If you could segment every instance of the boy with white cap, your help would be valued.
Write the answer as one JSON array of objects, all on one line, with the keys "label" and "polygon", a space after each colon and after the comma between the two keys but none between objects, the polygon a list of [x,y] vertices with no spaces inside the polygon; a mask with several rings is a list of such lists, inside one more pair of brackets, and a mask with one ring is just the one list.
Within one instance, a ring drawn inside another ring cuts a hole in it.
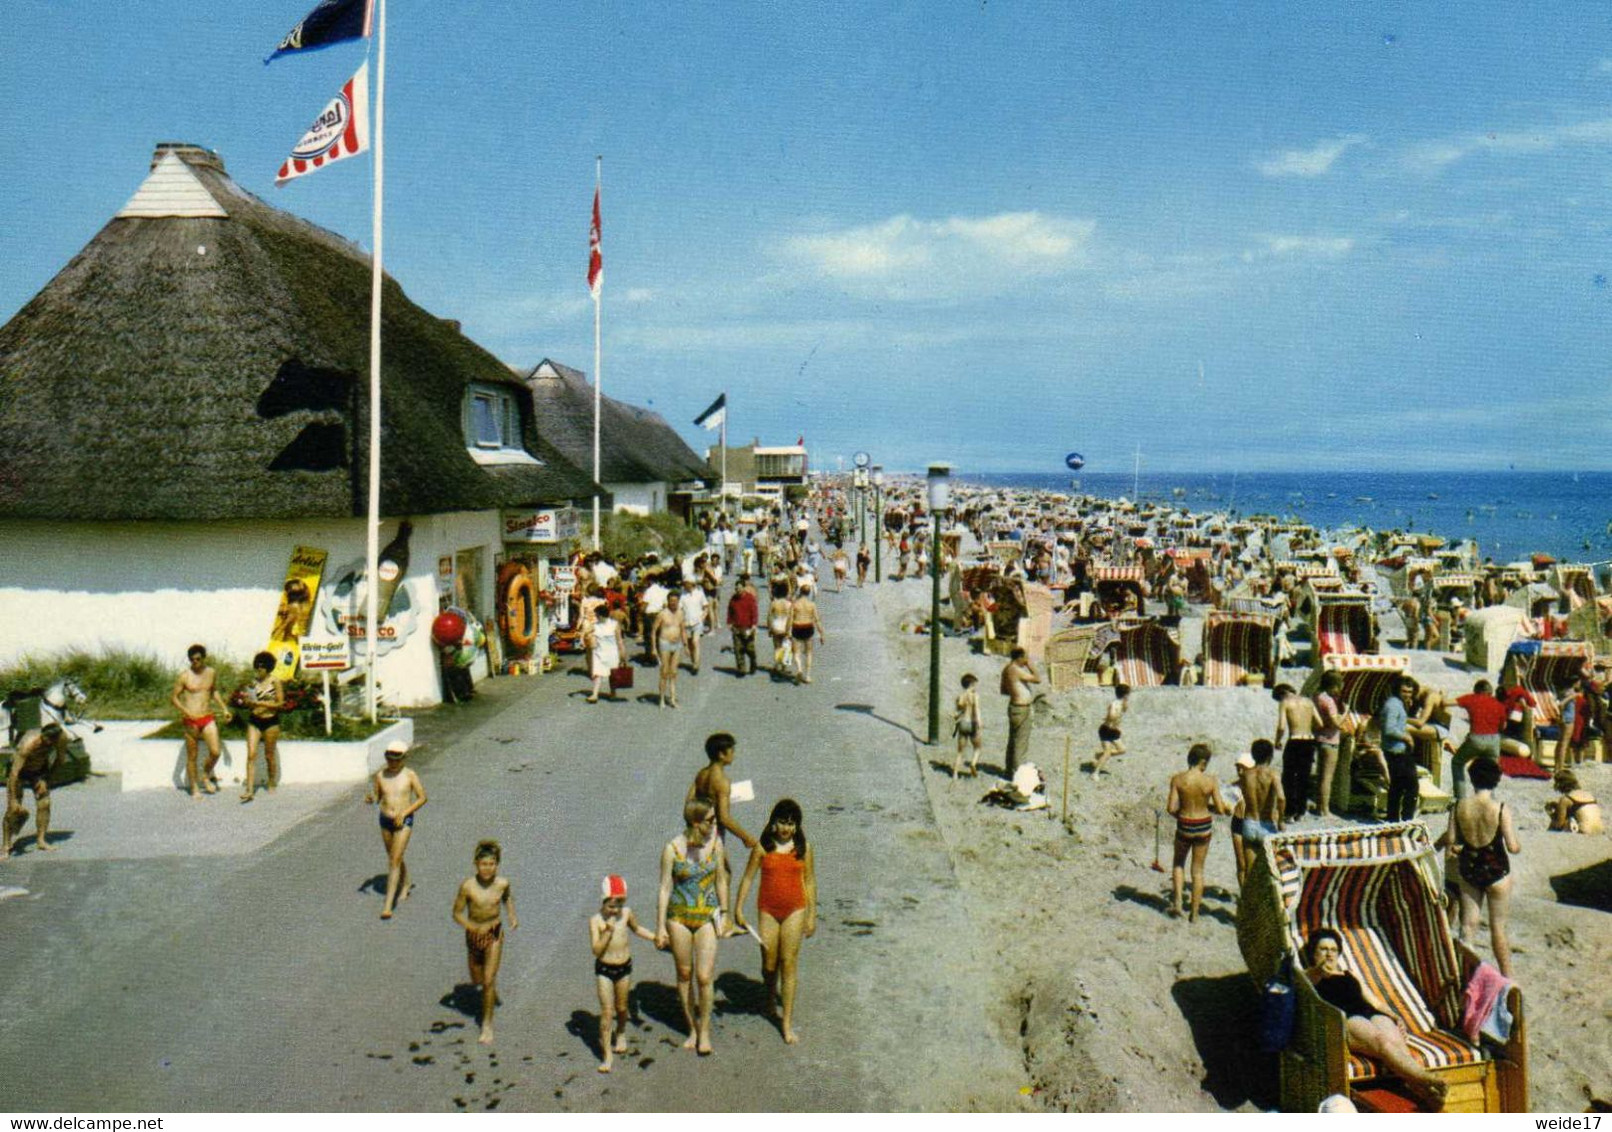
[{"label": "boy with white cap", "polygon": [[631,974],[630,933],[653,942],[655,935],[642,926],[626,903],[627,887],[623,877],[611,875],[604,878],[601,887],[601,909],[589,921],[590,937],[600,1009],[599,1044],[602,1059],[597,1071],[601,1073],[612,1072],[614,1053],[627,1053],[626,1032]]}]

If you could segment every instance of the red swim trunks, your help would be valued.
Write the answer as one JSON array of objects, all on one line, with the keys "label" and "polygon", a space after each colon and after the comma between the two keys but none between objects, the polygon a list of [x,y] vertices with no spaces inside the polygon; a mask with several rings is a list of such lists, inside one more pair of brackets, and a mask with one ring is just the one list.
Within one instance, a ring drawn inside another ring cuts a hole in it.
[{"label": "red swim trunks", "polygon": [[215,717],[211,714],[200,717],[183,717],[183,726],[188,730],[194,731],[199,733],[205,731],[208,726],[215,723]]}]

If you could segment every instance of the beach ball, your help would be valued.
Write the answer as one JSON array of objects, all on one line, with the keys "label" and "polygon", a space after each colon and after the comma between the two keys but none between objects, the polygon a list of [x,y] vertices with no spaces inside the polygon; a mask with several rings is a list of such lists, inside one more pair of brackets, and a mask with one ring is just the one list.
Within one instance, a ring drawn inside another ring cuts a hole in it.
[{"label": "beach ball", "polygon": [[466,624],[463,617],[453,612],[445,612],[438,615],[432,623],[431,635],[434,642],[444,648],[461,644],[466,631]]}]

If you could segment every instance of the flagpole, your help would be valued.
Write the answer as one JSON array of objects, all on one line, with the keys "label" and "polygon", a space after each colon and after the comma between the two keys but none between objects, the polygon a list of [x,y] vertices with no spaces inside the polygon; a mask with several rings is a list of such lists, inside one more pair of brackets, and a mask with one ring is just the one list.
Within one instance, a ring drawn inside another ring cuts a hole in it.
[{"label": "flagpole", "polygon": [[724,405],[723,417],[721,423],[720,439],[721,457],[721,485],[719,489],[719,509],[725,505],[726,471],[726,455],[727,451],[726,436],[726,405]]},{"label": "flagpole", "polygon": [[367,713],[372,723],[378,716],[377,644],[379,632],[379,530],[381,455],[381,324],[383,273],[384,92],[386,57],[386,0],[376,0],[377,65],[374,113],[374,179],[372,229],[372,279],[370,349],[368,504],[366,542],[366,623]]},{"label": "flagpole", "polygon": [[[594,362],[594,416],[593,439],[593,478],[595,489],[592,505],[593,550],[601,550],[600,501],[597,491],[600,481],[600,419],[602,379],[601,366],[601,314],[602,278],[592,294],[595,307]],[[596,198],[602,194],[602,154],[596,157]]]}]

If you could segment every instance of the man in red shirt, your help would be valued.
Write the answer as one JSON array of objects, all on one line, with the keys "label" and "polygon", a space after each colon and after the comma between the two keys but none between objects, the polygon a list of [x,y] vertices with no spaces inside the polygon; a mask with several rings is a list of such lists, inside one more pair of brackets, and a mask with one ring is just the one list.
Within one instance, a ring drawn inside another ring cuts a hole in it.
[{"label": "man in red shirt", "polygon": [[1537,710],[1537,702],[1531,693],[1519,683],[1505,690],[1501,698],[1507,714],[1502,731],[1501,750],[1503,754],[1526,758],[1532,758],[1532,751],[1525,737],[1525,713]]},{"label": "man in red shirt", "polygon": [[741,578],[730,600],[727,610],[727,623],[732,633],[735,664],[738,677],[743,677],[757,670],[755,638],[759,615],[756,593],[751,578],[747,575]]},{"label": "man in red shirt", "polygon": [[1492,685],[1485,679],[1480,679],[1475,684],[1472,692],[1457,699],[1455,704],[1466,712],[1469,723],[1469,732],[1452,759],[1453,788],[1456,799],[1461,800],[1469,796],[1470,788],[1466,772],[1468,764],[1475,758],[1498,760],[1501,752],[1501,732],[1507,720],[1507,706],[1492,694]]}]

